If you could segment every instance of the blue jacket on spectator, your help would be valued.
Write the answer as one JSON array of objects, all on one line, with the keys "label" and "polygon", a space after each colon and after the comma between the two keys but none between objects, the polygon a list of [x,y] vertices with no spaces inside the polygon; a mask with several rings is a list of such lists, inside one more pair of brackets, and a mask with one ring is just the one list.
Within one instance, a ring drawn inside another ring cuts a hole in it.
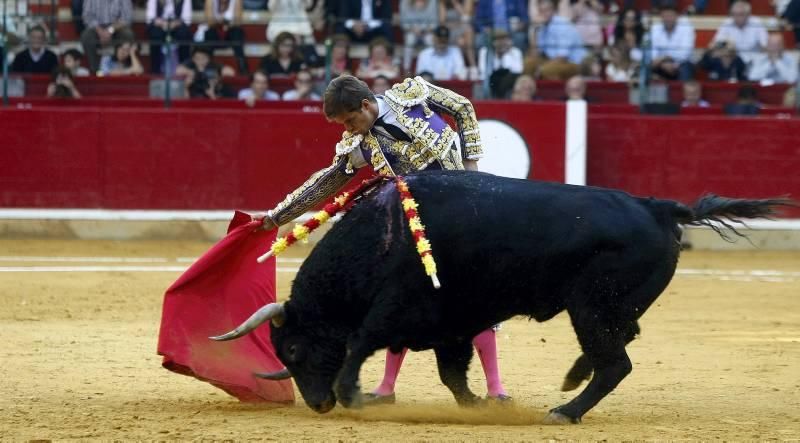
[{"label": "blue jacket on spectator", "polygon": [[[495,28],[494,6],[495,0],[478,0],[475,9],[475,29],[479,32],[486,28]],[[506,11],[506,18],[505,23],[502,27],[507,31],[511,31],[508,19],[510,17],[518,17],[522,23],[528,24],[529,20],[527,0],[504,0]]]}]

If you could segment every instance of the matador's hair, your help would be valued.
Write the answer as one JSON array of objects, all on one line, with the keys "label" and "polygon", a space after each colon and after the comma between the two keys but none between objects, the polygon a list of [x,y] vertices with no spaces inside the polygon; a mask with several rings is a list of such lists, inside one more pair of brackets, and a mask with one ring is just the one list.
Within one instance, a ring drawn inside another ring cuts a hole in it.
[{"label": "matador's hair", "polygon": [[362,101],[366,99],[372,102],[376,102],[375,96],[366,83],[351,75],[341,75],[330,82],[324,94],[323,108],[325,116],[330,119],[345,113],[356,111],[360,109]]}]

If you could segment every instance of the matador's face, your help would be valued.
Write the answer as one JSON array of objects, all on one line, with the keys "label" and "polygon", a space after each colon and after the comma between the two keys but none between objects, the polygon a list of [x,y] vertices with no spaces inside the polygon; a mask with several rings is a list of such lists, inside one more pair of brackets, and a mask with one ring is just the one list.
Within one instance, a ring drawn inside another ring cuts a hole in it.
[{"label": "matador's face", "polygon": [[373,126],[378,114],[377,104],[365,99],[361,103],[361,107],[355,111],[343,113],[332,118],[331,121],[344,125],[346,130],[354,134],[366,135]]}]

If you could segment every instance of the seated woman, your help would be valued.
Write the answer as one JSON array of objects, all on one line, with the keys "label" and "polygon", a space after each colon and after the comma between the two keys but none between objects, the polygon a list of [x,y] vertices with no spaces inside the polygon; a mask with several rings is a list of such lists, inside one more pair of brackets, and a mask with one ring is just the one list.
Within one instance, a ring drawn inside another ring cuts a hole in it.
[{"label": "seated woman", "polygon": [[102,58],[100,66],[100,75],[107,76],[142,75],[143,69],[137,54],[137,47],[135,43],[129,42],[121,42],[114,47],[114,51],[112,55],[107,55]]},{"label": "seated woman", "polygon": [[294,35],[288,32],[282,32],[274,39],[270,53],[262,58],[260,64],[260,69],[273,77],[288,77],[306,68],[306,64],[298,49],[297,41]]},{"label": "seated woman", "polygon": [[364,79],[372,79],[381,75],[391,79],[399,77],[399,67],[393,62],[392,53],[392,45],[386,40],[382,38],[376,38],[371,41],[369,45],[369,58],[360,64],[357,75],[357,77]]},{"label": "seated woman", "polygon": [[330,68],[332,77],[336,77],[343,74],[353,74],[352,61],[349,56],[350,41],[346,34],[337,34],[331,37],[332,42],[331,57],[331,63]]}]

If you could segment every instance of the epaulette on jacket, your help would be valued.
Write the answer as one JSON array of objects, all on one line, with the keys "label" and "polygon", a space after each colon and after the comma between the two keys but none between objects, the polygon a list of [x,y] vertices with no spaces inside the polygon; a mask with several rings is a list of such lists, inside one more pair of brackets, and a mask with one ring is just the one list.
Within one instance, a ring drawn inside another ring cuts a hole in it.
[{"label": "epaulette on jacket", "polygon": [[406,78],[402,83],[398,83],[394,85],[383,95],[388,99],[397,104],[404,107],[411,107],[423,103],[429,96],[430,92],[425,81],[420,77]]}]

